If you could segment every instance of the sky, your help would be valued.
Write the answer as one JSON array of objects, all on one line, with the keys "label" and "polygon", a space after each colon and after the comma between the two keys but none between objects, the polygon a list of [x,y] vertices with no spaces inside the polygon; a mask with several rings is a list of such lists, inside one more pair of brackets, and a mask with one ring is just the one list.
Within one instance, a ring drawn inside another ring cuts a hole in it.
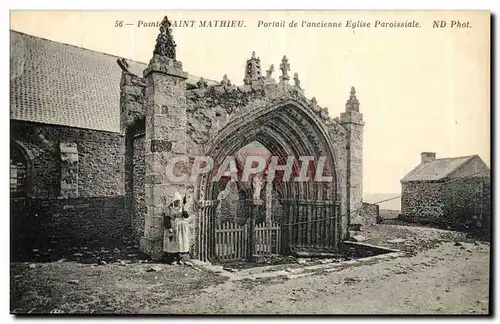
[{"label": "sky", "polygon": [[[274,77],[278,79],[280,59],[286,54],[291,66],[290,76],[297,72],[306,95],[317,99],[319,106],[328,107],[330,117],[338,116],[345,108],[351,86],[355,86],[365,124],[363,150],[363,193],[399,193],[401,187],[400,180],[419,163],[421,152],[437,152],[437,158],[478,154],[490,166],[490,12],[478,11],[335,11],[67,11],[11,11],[10,28],[27,34],[147,63],[151,59],[158,27],[137,27],[140,22],[158,22],[166,15],[172,20],[195,20],[195,27],[180,27],[172,29],[177,46],[177,59],[183,62],[184,71],[220,82],[225,73],[233,83],[242,85],[246,60],[254,50],[261,61],[263,71],[273,63],[275,67]],[[363,28],[280,27],[258,28],[258,22],[299,22],[342,22],[344,27],[348,20],[362,25],[370,22],[372,26]],[[204,20],[243,20],[244,28],[201,28],[198,23]],[[375,20],[386,22],[416,20],[421,28],[373,28]],[[432,28],[432,22],[436,20],[447,21],[446,28]],[[468,24],[469,28],[450,28],[451,21]]]}]

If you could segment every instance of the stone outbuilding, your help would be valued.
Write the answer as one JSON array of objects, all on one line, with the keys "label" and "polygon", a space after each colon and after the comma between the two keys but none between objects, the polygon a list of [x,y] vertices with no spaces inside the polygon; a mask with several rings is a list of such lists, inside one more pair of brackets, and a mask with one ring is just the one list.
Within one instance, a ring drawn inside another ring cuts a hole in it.
[{"label": "stone outbuilding", "polygon": [[401,219],[422,223],[428,223],[463,228],[489,227],[490,212],[490,169],[478,155],[436,159],[436,153],[424,151],[421,155],[421,162],[401,180],[402,189],[401,206]]}]

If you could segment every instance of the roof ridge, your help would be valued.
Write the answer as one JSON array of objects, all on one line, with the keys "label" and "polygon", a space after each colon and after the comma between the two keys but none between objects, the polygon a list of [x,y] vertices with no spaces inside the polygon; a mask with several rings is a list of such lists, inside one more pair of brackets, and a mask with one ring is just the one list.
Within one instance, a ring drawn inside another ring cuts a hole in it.
[{"label": "roof ridge", "polygon": [[128,58],[120,56],[117,56],[113,54],[98,51],[94,50],[84,47],[57,41],[42,37],[29,34],[12,29],[9,31],[19,34],[39,39],[53,43],[59,44],[76,48],[80,50],[83,50],[98,54],[103,54],[101,55],[109,56],[115,58],[123,58],[129,61],[140,64],[148,65],[147,63],[138,61]]},{"label": "roof ridge", "polygon": [[443,176],[443,178],[445,178],[449,176],[453,173],[460,169],[463,166],[469,162],[478,155],[472,155],[468,156],[464,156],[463,158],[467,157],[467,159],[466,159],[452,170]]},{"label": "roof ridge", "polygon": [[451,157],[437,158],[433,161],[440,160],[453,160],[466,158],[469,159],[478,155],[464,155],[466,156]]},{"label": "roof ridge", "polygon": [[[137,64],[141,64],[147,66],[148,66],[148,63],[142,62],[125,57],[103,52],[102,52],[84,47],[57,41],[42,37],[29,34],[12,29],[10,29],[10,32],[12,32],[30,37],[57,44],[68,46],[75,48],[79,50],[84,50],[86,51],[111,57],[115,59],[119,59],[122,58],[126,60]],[[205,80],[209,82],[220,83],[219,81],[214,80],[203,77]],[[188,73],[189,76],[193,78],[201,78],[201,77]]]},{"label": "roof ridge", "polygon": [[[117,63],[118,56],[93,50],[79,46],[67,44],[9,29],[9,33],[11,45],[24,47],[21,49],[12,48],[11,52],[14,68],[23,70],[14,71],[20,75],[11,75],[10,84],[10,92],[18,94],[10,98],[10,119],[87,129],[120,133],[120,92],[119,87],[122,71]],[[72,64],[78,64],[84,61],[91,64],[68,80],[69,74],[60,75],[59,71],[66,69]],[[142,70],[148,65],[134,60],[129,60],[131,71],[142,77]],[[190,86],[196,85],[200,77],[189,75],[186,81],[186,92]],[[23,56],[34,53],[44,47],[48,54],[38,58],[35,66],[33,60],[36,55]],[[83,96],[89,99],[84,102],[76,97]],[[102,74],[101,68],[109,69],[108,73]],[[209,84],[219,82],[206,78]],[[24,65],[17,64],[20,59],[24,59]],[[80,83],[78,87],[71,87],[76,82]],[[43,73],[39,73],[42,68],[46,68]],[[42,107],[35,102],[44,103]],[[21,43],[16,45],[17,40]]]},{"label": "roof ridge", "polygon": [[404,176],[400,181],[402,183],[406,182],[417,181],[438,181],[447,178],[452,174],[474,159],[478,158],[480,159],[479,155],[475,154],[476,155],[470,155],[457,157],[453,157],[437,159],[430,161],[426,163],[420,163]]}]

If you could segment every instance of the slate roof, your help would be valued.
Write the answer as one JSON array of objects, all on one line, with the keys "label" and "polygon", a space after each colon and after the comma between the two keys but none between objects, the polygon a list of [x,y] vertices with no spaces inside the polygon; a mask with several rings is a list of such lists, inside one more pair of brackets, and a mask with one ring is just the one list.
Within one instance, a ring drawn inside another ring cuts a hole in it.
[{"label": "slate roof", "polygon": [[[120,132],[120,88],[121,70],[116,61],[118,57],[21,33],[11,30],[10,35],[11,40],[10,71],[10,115],[11,119],[113,132]],[[127,60],[132,72],[141,76],[147,65],[144,63]],[[200,78],[193,76],[189,76],[187,83],[192,87]],[[209,84],[218,83],[211,80],[206,80]]]},{"label": "slate roof", "polygon": [[425,181],[437,181],[442,180],[468,162],[474,158],[479,156],[475,155],[458,157],[448,158],[444,158],[436,159],[430,162],[420,164],[407,174],[400,182]]}]

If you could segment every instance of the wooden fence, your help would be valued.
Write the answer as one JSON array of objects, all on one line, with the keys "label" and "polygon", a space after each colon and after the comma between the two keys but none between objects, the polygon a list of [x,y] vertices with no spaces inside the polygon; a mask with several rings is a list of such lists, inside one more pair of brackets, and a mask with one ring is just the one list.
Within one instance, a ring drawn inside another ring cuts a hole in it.
[{"label": "wooden fence", "polygon": [[254,244],[251,250],[254,255],[269,255],[282,253],[282,243],[281,226],[276,222],[256,224],[253,230],[249,224],[242,225],[232,222],[226,222],[215,228],[215,236],[216,242],[215,251],[217,259],[221,261],[225,261],[248,260],[250,251],[248,244]]},{"label": "wooden fence", "polygon": [[285,213],[288,219],[287,229],[285,232],[285,240],[290,248],[307,249],[335,249],[340,239],[340,219],[337,207],[333,202],[326,201],[300,202],[293,201],[284,205]]},{"label": "wooden fence", "polygon": [[220,223],[216,222],[216,205],[213,200],[203,202],[198,225],[198,237],[197,258],[204,261],[212,259],[222,261],[250,260],[255,255],[288,254],[291,249],[306,250],[312,249],[317,250],[337,250],[341,237],[341,228],[340,205],[332,201],[310,201],[282,200],[284,224],[271,221],[255,223],[259,215],[258,209],[249,210],[250,217],[244,226],[233,220]]},{"label": "wooden fence", "polygon": [[278,254],[282,253],[282,248],[281,225],[274,222],[269,223],[271,224],[265,223],[257,224],[255,227],[255,236],[254,255],[265,255]]},{"label": "wooden fence", "polygon": [[216,243],[216,255],[219,260],[229,261],[247,259],[248,241],[248,225],[242,225],[231,222],[225,222],[215,229]]}]

